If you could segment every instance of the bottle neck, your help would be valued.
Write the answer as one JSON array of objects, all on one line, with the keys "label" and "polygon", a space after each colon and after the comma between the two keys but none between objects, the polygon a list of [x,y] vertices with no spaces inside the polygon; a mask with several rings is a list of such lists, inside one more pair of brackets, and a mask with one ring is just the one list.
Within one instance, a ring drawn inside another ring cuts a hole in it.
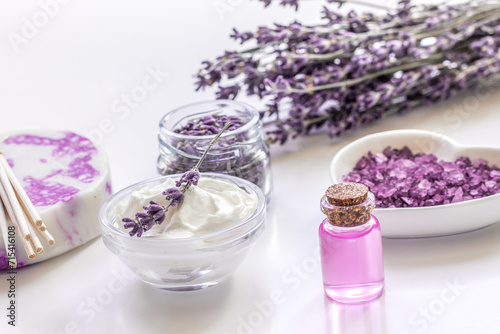
[{"label": "bottle neck", "polygon": [[379,225],[378,219],[374,216],[370,214],[370,219],[363,224],[355,226],[339,226],[333,225],[329,222],[328,218],[324,219],[322,223],[324,229],[331,234],[337,237],[343,237],[347,238],[358,237],[365,235],[371,232],[373,229],[378,227]]}]

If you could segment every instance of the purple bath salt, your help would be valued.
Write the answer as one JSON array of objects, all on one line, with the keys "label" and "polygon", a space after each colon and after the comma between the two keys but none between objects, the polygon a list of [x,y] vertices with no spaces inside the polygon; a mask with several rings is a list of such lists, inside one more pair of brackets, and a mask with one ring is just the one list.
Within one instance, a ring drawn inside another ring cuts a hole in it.
[{"label": "purple bath salt", "polygon": [[476,199],[500,193],[500,169],[497,165],[490,166],[486,160],[478,159],[472,161],[467,157],[460,157],[454,161],[439,160],[434,154],[414,153],[406,146],[400,149],[393,149],[389,146],[380,153],[369,152],[358,161],[352,171],[343,177],[343,182],[358,182],[367,185],[376,196],[376,206],[380,208],[411,207],[419,207],[441,205]]}]

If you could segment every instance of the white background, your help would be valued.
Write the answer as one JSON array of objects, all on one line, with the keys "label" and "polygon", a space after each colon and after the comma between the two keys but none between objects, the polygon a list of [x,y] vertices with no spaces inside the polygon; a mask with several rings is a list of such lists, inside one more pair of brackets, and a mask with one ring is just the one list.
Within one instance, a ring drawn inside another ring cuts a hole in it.
[{"label": "white background", "polygon": [[[343,306],[326,300],[323,295],[317,256],[317,228],[323,218],[319,210],[319,198],[330,184],[329,165],[331,158],[343,145],[367,134],[390,129],[413,128],[439,131],[465,144],[500,147],[500,90],[469,92],[437,106],[421,108],[404,115],[389,118],[333,141],[325,135],[318,135],[271,148],[275,194],[268,212],[267,229],[246,261],[229,280],[214,288],[194,293],[169,293],[152,288],[134,278],[105,247],[99,238],[85,246],[57,258],[19,270],[17,276],[17,331],[30,334],[79,333],[374,333],[500,333],[497,301],[500,297],[500,224],[462,235],[436,238],[407,240],[383,240],[387,292],[378,300],[367,304]],[[265,10],[254,0],[187,0],[73,1],[53,7],[55,2],[4,0],[0,12],[0,127],[4,129],[37,126],[48,126],[81,132],[97,139],[109,155],[115,191],[133,183],[156,175],[157,141],[157,121],[169,110],[185,104],[213,98],[213,92],[194,93],[193,76],[203,59],[211,59],[225,51],[238,46],[228,38],[233,26],[246,30],[275,21],[286,23],[297,17],[308,22],[316,22],[321,1],[307,3],[299,13],[274,6]],[[144,99],[128,111],[116,112],[113,106],[143,82],[151,68],[166,73]],[[7,274],[0,275],[0,334],[13,331],[7,324]],[[21,36],[26,25],[37,20],[39,26],[17,47],[11,42],[13,34]],[[44,21],[43,6],[50,3],[53,16]],[[110,294],[110,285],[120,282],[123,289]],[[281,295],[276,306],[269,306],[275,294]],[[242,99],[260,107],[258,101]],[[107,133],[96,130],[103,126]]]}]

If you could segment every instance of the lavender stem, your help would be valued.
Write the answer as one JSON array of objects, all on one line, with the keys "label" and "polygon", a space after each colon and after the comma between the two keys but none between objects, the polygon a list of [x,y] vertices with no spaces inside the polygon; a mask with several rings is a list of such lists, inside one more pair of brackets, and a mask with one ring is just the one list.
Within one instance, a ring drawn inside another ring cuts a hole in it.
[{"label": "lavender stem", "polygon": [[210,141],[209,145],[196,165],[196,166],[193,167],[192,170],[197,171],[199,171],[199,168],[206,156],[211,148],[216,142],[221,135],[222,135],[225,130],[230,127],[232,123],[231,122],[227,122],[218,134]]}]

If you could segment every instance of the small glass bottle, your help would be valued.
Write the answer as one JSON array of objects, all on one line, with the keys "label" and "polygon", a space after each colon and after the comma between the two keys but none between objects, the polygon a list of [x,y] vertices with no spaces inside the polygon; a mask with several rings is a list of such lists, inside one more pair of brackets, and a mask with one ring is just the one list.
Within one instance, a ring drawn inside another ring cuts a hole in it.
[{"label": "small glass bottle", "polygon": [[370,300],[382,295],[384,287],[384,274],[381,229],[377,218],[371,214],[375,206],[375,198],[367,186],[357,183],[341,183],[329,187],[320,203],[322,212],[328,216],[319,227],[319,234],[323,280],[325,294],[330,298],[339,302],[360,302]]},{"label": "small glass bottle", "polygon": [[160,154],[157,161],[157,169],[160,174],[165,175],[183,173],[195,166],[215,135],[192,136],[176,133],[174,130],[193,120],[214,115],[221,115],[239,118],[244,124],[241,128],[224,132],[217,142],[208,153],[200,170],[202,172],[212,172],[235,176],[248,180],[261,188],[266,196],[266,203],[270,202],[273,191],[269,149],[265,141],[260,115],[256,109],[247,104],[230,100],[218,100],[196,103],[180,107],[167,113],[160,121],[158,138]]}]

